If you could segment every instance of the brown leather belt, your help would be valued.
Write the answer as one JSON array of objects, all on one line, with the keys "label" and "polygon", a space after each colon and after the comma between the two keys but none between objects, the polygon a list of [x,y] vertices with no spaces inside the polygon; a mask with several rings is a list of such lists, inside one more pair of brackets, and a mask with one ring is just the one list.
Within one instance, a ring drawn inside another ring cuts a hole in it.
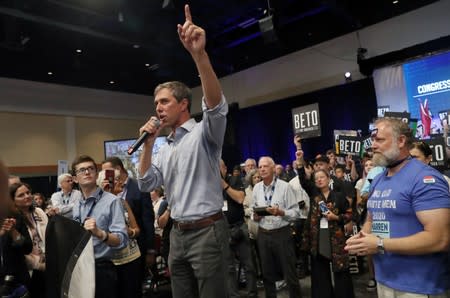
[{"label": "brown leather belt", "polygon": [[269,234],[271,233],[275,233],[288,228],[291,226],[287,225],[285,226],[284,226],[280,228],[268,230],[269,229],[265,229],[261,227],[258,228],[258,231]]},{"label": "brown leather belt", "polygon": [[204,228],[213,224],[214,224],[214,222],[219,220],[223,218],[224,216],[222,211],[212,215],[198,220],[188,221],[173,221],[173,227],[180,230],[191,230]]}]

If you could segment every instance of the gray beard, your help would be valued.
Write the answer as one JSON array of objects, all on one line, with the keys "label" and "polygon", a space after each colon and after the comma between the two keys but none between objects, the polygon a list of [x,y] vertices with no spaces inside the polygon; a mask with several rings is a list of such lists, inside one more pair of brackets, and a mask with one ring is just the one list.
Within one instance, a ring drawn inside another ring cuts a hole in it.
[{"label": "gray beard", "polygon": [[395,142],[388,150],[383,153],[374,153],[373,156],[372,160],[375,166],[377,166],[386,167],[395,162],[398,158],[400,154],[400,152],[399,148],[395,146]]}]

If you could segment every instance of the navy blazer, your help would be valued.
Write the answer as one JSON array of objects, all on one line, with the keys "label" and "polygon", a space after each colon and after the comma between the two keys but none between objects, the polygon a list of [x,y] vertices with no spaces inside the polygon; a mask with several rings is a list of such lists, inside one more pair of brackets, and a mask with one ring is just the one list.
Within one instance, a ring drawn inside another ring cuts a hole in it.
[{"label": "navy blazer", "polygon": [[155,236],[154,226],[155,216],[152,203],[148,192],[141,192],[138,186],[137,180],[128,176],[128,180],[126,186],[126,196],[125,198],[129,205],[132,210],[138,224],[141,230],[140,236],[137,239],[141,252],[144,256],[148,249],[153,249],[155,248],[154,244]]}]

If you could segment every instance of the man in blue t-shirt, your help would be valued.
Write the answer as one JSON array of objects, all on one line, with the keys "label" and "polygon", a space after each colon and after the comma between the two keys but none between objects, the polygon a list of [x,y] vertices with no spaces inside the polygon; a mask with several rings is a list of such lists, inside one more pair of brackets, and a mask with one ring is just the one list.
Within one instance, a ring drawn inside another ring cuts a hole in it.
[{"label": "man in blue t-shirt", "polygon": [[412,297],[417,294],[429,295],[425,297],[448,297],[450,290],[450,274],[448,252],[450,241],[450,196],[447,185],[441,174],[432,168],[410,157],[409,150],[412,140],[412,133],[407,125],[399,120],[390,118],[384,118],[376,121],[376,128],[372,135],[373,161],[375,165],[387,167],[385,171],[372,180],[368,205],[368,217],[362,231],[348,240],[346,249],[359,255],[374,254],[375,276],[378,283],[378,297],[396,297],[401,294],[405,297]]}]

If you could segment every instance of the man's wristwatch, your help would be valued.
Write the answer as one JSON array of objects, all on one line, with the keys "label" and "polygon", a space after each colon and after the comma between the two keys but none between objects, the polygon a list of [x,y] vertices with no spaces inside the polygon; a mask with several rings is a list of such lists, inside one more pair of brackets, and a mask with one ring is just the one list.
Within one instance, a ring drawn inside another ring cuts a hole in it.
[{"label": "man's wristwatch", "polygon": [[377,244],[377,252],[380,254],[384,254],[385,252],[384,244],[383,240],[384,239],[379,236],[376,237],[378,237]]}]

